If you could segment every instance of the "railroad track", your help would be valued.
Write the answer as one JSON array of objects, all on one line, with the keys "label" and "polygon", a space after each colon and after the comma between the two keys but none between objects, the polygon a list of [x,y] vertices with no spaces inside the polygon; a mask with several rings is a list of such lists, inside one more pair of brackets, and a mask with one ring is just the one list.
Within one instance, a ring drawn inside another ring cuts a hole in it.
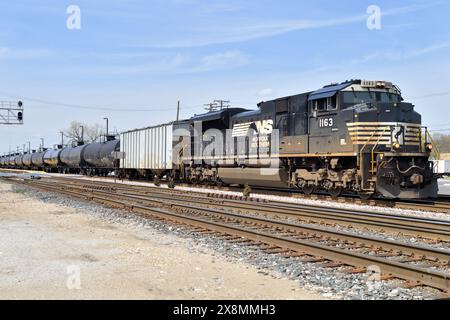
[{"label": "railroad track", "polygon": [[[450,214],[450,195],[440,195],[438,199],[418,200],[391,200],[378,198],[367,200],[363,200],[356,196],[348,195],[343,195],[336,198],[324,193],[320,193],[311,195],[306,195],[297,190],[285,188],[257,187],[253,187],[252,193],[256,194],[273,195],[296,198],[329,201],[365,205],[404,209],[408,210],[429,211]],[[192,188],[206,189],[228,191],[242,192],[244,188],[236,186],[219,187],[210,185],[200,185],[200,186],[184,184],[178,184],[181,186],[186,186]],[[18,170],[5,170],[12,173],[29,173]],[[112,181],[118,179],[111,177],[103,177],[100,179],[106,179]],[[61,177],[63,179],[75,179],[70,177]],[[145,181],[136,181],[141,182],[145,183]],[[58,176],[56,179],[61,179]],[[148,188],[151,186],[145,186]]]},{"label": "railroad track", "polygon": [[[269,195],[286,196],[294,198],[329,201],[335,202],[337,201],[345,203],[386,207],[391,208],[396,208],[410,210],[427,211],[445,213],[450,214],[450,196],[441,195],[438,199],[418,200],[393,200],[378,198],[367,200],[360,199],[358,196],[348,195],[343,195],[336,198],[324,193],[318,193],[311,195],[306,195],[297,190],[285,188],[257,187],[252,187],[252,193],[257,194]],[[181,186],[193,188],[217,190],[241,192],[243,191],[243,187],[233,186],[220,187],[209,185],[200,185],[200,186],[185,184],[179,184]],[[109,177],[105,177],[101,179],[116,180],[115,178]]]},{"label": "railroad track", "polygon": [[[188,195],[184,192],[169,189],[159,193],[154,190],[146,190],[147,194],[136,192],[135,187],[116,186],[110,183],[101,184],[84,181],[73,181],[52,179],[48,181],[37,180],[22,182],[31,186],[77,198],[93,201],[101,204],[134,212],[150,218],[188,226],[198,232],[221,235],[225,240],[252,246],[262,246],[264,250],[288,256],[306,257],[308,261],[317,262],[329,267],[352,266],[351,272],[374,266],[380,268],[384,278],[397,277],[408,281],[413,285],[424,285],[447,291],[450,287],[450,251],[436,248],[405,243],[382,238],[341,231],[320,226],[278,219],[270,215],[274,210],[270,202],[246,202],[247,207],[240,210],[259,210],[259,214],[232,211],[230,206],[243,205],[234,199],[222,199],[212,198],[207,195]],[[421,228],[424,233],[429,232],[429,237],[438,234],[448,237],[450,230],[449,223],[418,219],[415,228]],[[396,221],[392,228],[405,228],[413,222],[404,220],[402,222]],[[282,214],[289,214],[291,208],[279,208]],[[222,205],[221,209],[217,208],[218,203]],[[332,214],[345,213],[341,211]]]},{"label": "railroad track", "polygon": [[240,196],[232,196],[224,194],[196,192],[156,187],[145,187],[134,185],[126,185],[118,183],[106,183],[98,181],[90,181],[64,178],[58,179],[62,184],[89,189],[94,188],[131,196],[138,194],[143,195],[151,195],[153,199],[173,200],[175,194],[178,199],[203,207],[234,211],[240,213],[262,215],[269,218],[288,219],[294,219],[304,223],[325,225],[333,227],[337,224],[347,227],[387,231],[397,234],[400,233],[406,236],[420,236],[435,241],[441,241],[450,242],[450,221],[414,217],[351,209],[353,210],[326,207],[314,205],[307,205],[275,201],[269,201],[258,198],[247,198]]}]

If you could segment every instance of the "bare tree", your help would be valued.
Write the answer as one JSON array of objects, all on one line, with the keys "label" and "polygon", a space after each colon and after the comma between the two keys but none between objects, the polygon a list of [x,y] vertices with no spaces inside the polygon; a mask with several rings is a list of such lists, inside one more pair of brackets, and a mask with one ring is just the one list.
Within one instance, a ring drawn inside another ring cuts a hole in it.
[{"label": "bare tree", "polygon": [[[102,133],[102,129],[100,124],[96,123],[91,125],[77,121],[72,121],[69,126],[64,132],[65,137],[69,139],[69,144],[75,144],[83,140],[86,143],[90,143],[98,141]],[[83,133],[83,138],[82,136]]]},{"label": "bare tree", "polygon": [[86,126],[84,131],[85,141],[88,142],[94,142],[99,141],[100,138],[103,133],[103,130],[100,124],[96,123],[96,124]]},{"label": "bare tree", "polygon": [[434,142],[435,142],[437,146],[439,151],[442,153],[450,153],[450,135],[441,133],[434,133],[433,136]]}]

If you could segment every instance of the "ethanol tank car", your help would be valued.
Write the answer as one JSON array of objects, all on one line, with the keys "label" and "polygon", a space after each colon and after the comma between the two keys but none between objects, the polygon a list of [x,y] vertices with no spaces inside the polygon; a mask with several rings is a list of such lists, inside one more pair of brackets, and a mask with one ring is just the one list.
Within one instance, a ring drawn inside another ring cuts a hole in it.
[{"label": "ethanol tank car", "polygon": [[14,155],[12,155],[9,157],[8,164],[11,168],[15,168],[14,167],[16,163],[15,160],[16,162],[16,156]]},{"label": "ethanol tank car", "polygon": [[83,153],[87,145],[81,145],[74,147],[67,147],[61,150],[59,157],[61,164],[59,171],[63,173],[76,173],[80,172],[81,168],[83,165]]},{"label": "ethanol tank car", "polygon": [[23,156],[22,154],[18,154],[15,158],[15,161],[14,162],[16,167],[21,168],[23,165],[23,161],[22,163]]},{"label": "ethanol tank car", "polygon": [[32,154],[30,153],[28,153],[24,155],[22,160],[23,164],[23,166],[27,168],[31,168],[32,164]]},{"label": "ethanol tank car", "polygon": [[31,155],[31,165],[34,170],[39,170],[43,168],[44,164],[43,160],[44,152],[36,152]]},{"label": "ethanol tank car", "polygon": [[43,159],[45,167],[46,172],[57,172],[57,170],[60,164],[60,154],[62,150],[63,149],[48,149],[44,154]]},{"label": "ethanol tank car", "polygon": [[115,170],[118,166],[118,160],[115,160],[114,153],[120,151],[120,140],[111,140],[104,142],[97,142],[91,143],[86,146],[82,155],[83,170],[85,174],[90,175],[100,175],[104,176]]}]

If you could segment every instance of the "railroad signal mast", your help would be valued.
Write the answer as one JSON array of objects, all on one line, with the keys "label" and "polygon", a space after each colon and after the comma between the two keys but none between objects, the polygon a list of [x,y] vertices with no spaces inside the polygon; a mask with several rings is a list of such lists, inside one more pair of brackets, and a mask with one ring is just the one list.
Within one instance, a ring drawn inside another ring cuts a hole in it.
[{"label": "railroad signal mast", "polygon": [[22,125],[23,123],[23,117],[24,113],[23,104],[21,101],[17,102],[5,101],[0,101],[0,124],[13,125]]}]

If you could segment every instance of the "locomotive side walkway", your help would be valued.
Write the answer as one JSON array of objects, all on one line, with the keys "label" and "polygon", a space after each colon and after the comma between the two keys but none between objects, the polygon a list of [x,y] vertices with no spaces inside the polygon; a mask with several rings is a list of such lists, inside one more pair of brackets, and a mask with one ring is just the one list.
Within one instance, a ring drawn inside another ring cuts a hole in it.
[{"label": "locomotive side walkway", "polygon": [[71,208],[30,198],[19,190],[14,190],[10,184],[0,181],[0,299],[98,299],[107,298],[132,299],[324,299],[321,295],[301,289],[295,281],[274,278],[243,262],[231,262],[195,245],[191,241],[172,235],[165,234],[148,226],[106,220],[100,217],[102,212],[94,216],[82,208]]}]

